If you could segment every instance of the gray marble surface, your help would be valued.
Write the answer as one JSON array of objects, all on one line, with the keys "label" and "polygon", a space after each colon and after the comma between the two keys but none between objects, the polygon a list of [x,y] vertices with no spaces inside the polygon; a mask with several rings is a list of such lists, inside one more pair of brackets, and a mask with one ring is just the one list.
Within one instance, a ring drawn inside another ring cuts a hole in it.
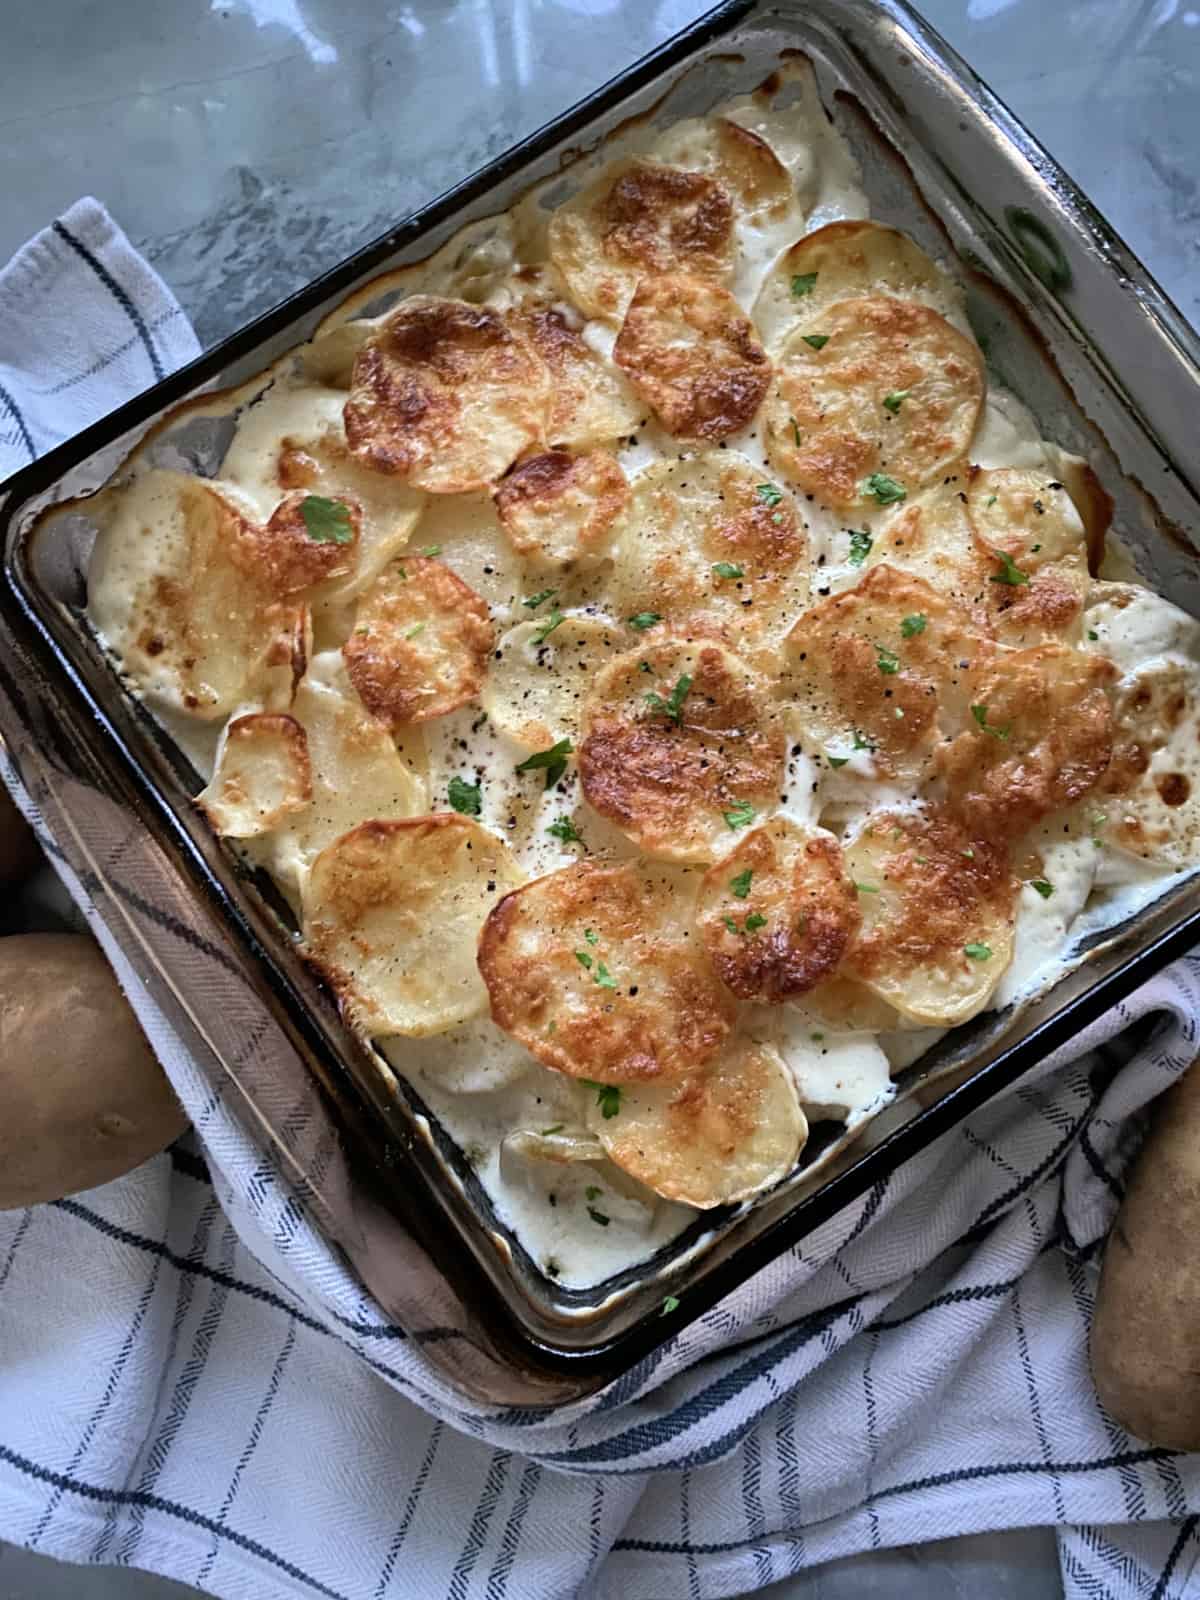
[{"label": "gray marble surface", "polygon": [[[0,119],[0,260],[83,192],[99,196],[173,286],[206,345],[221,337],[598,85],[707,8],[696,0],[122,0],[41,0],[5,6],[4,93]],[[1200,10],[1181,0],[925,0],[923,11],[1030,127],[1111,220],[1188,316],[1200,323]],[[992,1600],[1046,1600],[1061,1593],[1052,1531],[1035,1530],[943,1541],[834,1564],[769,1591],[784,1600],[921,1595],[926,1600],[985,1594]],[[187,1591],[145,1575],[62,1566],[0,1544],[0,1599],[162,1600]]]}]

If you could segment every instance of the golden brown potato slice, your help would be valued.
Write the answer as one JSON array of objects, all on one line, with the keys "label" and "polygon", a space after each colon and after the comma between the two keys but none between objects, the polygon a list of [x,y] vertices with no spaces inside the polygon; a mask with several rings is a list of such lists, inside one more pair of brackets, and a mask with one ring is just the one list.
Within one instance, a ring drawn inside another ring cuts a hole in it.
[{"label": "golden brown potato slice", "polygon": [[555,622],[553,612],[543,621],[521,623],[500,638],[480,699],[494,726],[528,750],[543,750],[566,737],[576,741],[584,702],[601,667],[627,647],[622,631],[595,617],[569,616]]},{"label": "golden brown potato slice", "polygon": [[840,845],[832,834],[778,817],[746,834],[731,853],[706,871],[698,903],[698,924],[718,976],[739,999],[775,1003],[801,996],[833,975],[860,923],[857,895],[846,878]]},{"label": "golden brown potato slice", "polygon": [[810,331],[818,326],[827,309],[838,301],[880,296],[919,302],[946,316],[961,312],[962,295],[958,285],[944,275],[922,249],[903,233],[875,221],[834,221],[800,238],[778,258],[764,281],[752,311],[753,319],[769,352],[776,353],[789,335],[799,328]]},{"label": "golden brown potato slice", "polygon": [[495,636],[488,605],[440,560],[415,555],[392,562],[357,603],[354,626],[342,650],[349,676],[368,711],[394,729],[439,717],[479,696]]},{"label": "golden brown potato slice", "polygon": [[834,771],[851,762],[854,776],[908,784],[919,780],[928,768],[944,719],[958,727],[968,708],[974,678],[991,647],[966,612],[920,579],[883,562],[867,571],[855,587],[821,601],[800,617],[788,637],[785,687],[806,743]]},{"label": "golden brown potato slice", "polygon": [[312,776],[305,730],[294,717],[280,713],[253,713],[233,719],[224,729],[211,782],[195,799],[216,831],[226,837],[251,838],[275,829],[287,815],[305,809],[312,797]]},{"label": "golden brown potato slice", "polygon": [[605,450],[595,450],[577,457],[558,449],[530,457],[520,463],[496,486],[495,497],[498,516],[515,551],[535,564],[555,567],[603,556],[611,543],[614,526],[629,503],[629,486],[618,460]]},{"label": "golden brown potato slice", "polygon": [[896,503],[940,476],[968,448],[983,404],[985,381],[983,362],[975,345],[929,307],[881,295],[838,302],[784,340],[764,414],[768,457],[785,479],[836,508],[877,507]]},{"label": "golden brown potato slice", "polygon": [[985,1007],[1011,959],[1018,884],[1009,870],[1006,852],[937,813],[894,812],[874,815],[845,846],[845,864],[857,890],[863,926],[846,957],[846,970],[901,1013],[922,1024],[948,1027],[965,1021]]},{"label": "golden brown potato slice", "polygon": [[949,806],[969,828],[992,838],[1007,838],[1024,831],[1052,812],[1065,809],[1086,795],[1106,772],[1112,752],[1112,718],[1107,689],[1117,675],[1109,662],[1063,645],[1048,643],[1021,650],[1004,650],[985,663],[975,679],[968,726],[937,753],[937,770],[944,777]]},{"label": "golden brown potato slice", "polygon": [[842,972],[826,979],[803,996],[800,1007],[832,1032],[843,1033],[871,1032],[875,1033],[892,1031],[903,1025],[904,1020],[893,1006],[887,1004],[862,982]]},{"label": "golden brown potato slice", "polygon": [[767,141],[748,128],[723,116],[684,119],[670,127],[654,147],[654,155],[658,160],[708,177],[720,185],[731,198],[737,219],[762,230],[787,220],[794,210],[795,192],[788,171]]},{"label": "golden brown potato slice", "polygon": [[691,628],[718,635],[737,650],[772,649],[808,601],[809,565],[808,541],[798,505],[785,489],[733,451],[711,450],[687,460],[654,463],[635,478],[630,508],[620,523],[611,592],[623,618],[638,618],[638,629],[654,625],[646,619],[660,619],[679,630]]},{"label": "golden brown potato slice", "polygon": [[981,628],[988,628],[993,601],[992,592],[1000,588],[990,580],[1002,571],[998,559],[990,555],[976,535],[966,507],[969,469],[961,462],[937,485],[896,506],[866,536],[870,546],[864,570],[884,562],[926,582],[941,594],[975,616]]},{"label": "golden brown potato slice", "polygon": [[462,301],[421,295],[405,300],[380,326],[356,356],[350,394],[344,409],[345,431],[351,450],[365,465],[435,494],[460,493],[484,488],[498,478],[523,451],[542,442],[550,389],[548,368],[526,339],[498,312]]},{"label": "golden brown potato slice", "polygon": [[446,813],[395,821],[364,821],[325,848],[314,862],[304,895],[304,935],[310,951],[353,1019],[372,1036],[435,1034],[482,1012],[488,1000],[475,962],[479,931],[499,898],[522,881],[519,868],[502,842],[468,818]]},{"label": "golden brown potato slice", "polygon": [[1085,527],[1067,490],[1045,470],[1024,468],[975,469],[970,474],[966,505],[976,538],[992,567],[988,575],[989,615],[1000,639],[1015,646],[1056,639],[1078,640],[1082,612],[1089,586]]},{"label": "golden brown potato slice", "polygon": [[546,1065],[570,1076],[610,1084],[680,1075],[697,1067],[717,1050],[729,1031],[734,1006],[712,971],[697,936],[689,930],[690,894],[669,872],[643,863],[604,867],[582,863],[549,874],[506,896],[490,915],[479,941],[479,966],[488,989],[493,1020],[524,1045]]},{"label": "golden brown potato slice", "polygon": [[1181,870],[1196,863],[1200,833],[1200,665],[1177,657],[1155,660],[1122,679],[1114,694],[1113,761],[1093,799],[1103,821],[1097,830],[1130,853]]},{"label": "golden brown potato slice", "polygon": [[707,1067],[678,1081],[639,1083],[621,1091],[618,1112],[606,1118],[599,1104],[590,1111],[591,1125],[612,1162],[665,1198],[704,1209],[747,1199],[784,1178],[795,1165],[807,1140],[808,1129],[791,1074],[778,1052],[770,1045],[737,1037]]},{"label": "golden brown potato slice", "polygon": [[783,780],[787,741],[765,682],[732,652],[713,642],[668,639],[620,656],[598,674],[584,710],[578,765],[584,797],[648,853],[677,861],[712,861],[730,836],[776,805]]},{"label": "golden brown potato slice", "polygon": [[582,451],[633,434],[645,416],[646,406],[634,393],[622,373],[586,342],[578,329],[569,322],[561,305],[531,303],[522,305],[512,318],[545,363],[550,373],[550,396],[544,436],[550,445]]},{"label": "golden brown potato slice", "polygon": [[279,596],[294,595],[355,571],[361,530],[361,508],[354,502],[300,491],[284,496],[263,526],[247,521],[244,536],[231,546],[235,562],[250,578],[264,578],[269,588]]},{"label": "golden brown potato slice", "polygon": [[752,326],[726,288],[678,272],[641,280],[634,294],[613,351],[614,359],[669,433],[680,438],[717,441],[748,427],[766,396],[771,367]]},{"label": "golden brown potato slice", "polygon": [[723,186],[705,175],[634,157],[607,168],[598,180],[557,210],[548,227],[549,256],[567,285],[572,298],[587,314],[620,326],[640,279],[678,272],[723,284],[731,273],[734,253],[733,202]]},{"label": "golden brown potato slice", "polygon": [[186,716],[209,722],[222,720],[249,701],[268,709],[287,709],[305,665],[310,633],[308,607],[274,588],[272,569],[261,562],[260,542],[263,530],[237,505],[202,479],[163,470],[147,470],[88,501],[88,513],[100,529],[89,573],[88,617],[147,698]]}]

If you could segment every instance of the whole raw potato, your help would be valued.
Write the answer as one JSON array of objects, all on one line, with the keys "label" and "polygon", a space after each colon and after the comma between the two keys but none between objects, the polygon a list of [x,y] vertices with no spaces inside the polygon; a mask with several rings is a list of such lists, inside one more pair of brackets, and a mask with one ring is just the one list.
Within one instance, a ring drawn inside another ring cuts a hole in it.
[{"label": "whole raw potato", "polygon": [[188,1122],[98,947],[87,936],[74,934],[29,934],[0,939],[0,1210],[23,1207],[106,1183],[137,1166],[183,1132]]},{"label": "whole raw potato", "polygon": [[41,858],[34,834],[4,787],[0,782],[0,886],[17,883],[26,877],[34,868]]},{"label": "whole raw potato", "polygon": [[1183,1079],[1162,1097],[1150,1133],[1133,1169],[1123,1203],[1107,1243],[1091,1336],[1091,1361],[1096,1388],[1106,1408],[1127,1431],[1157,1446],[1182,1451],[1200,1449],[1200,1068],[1194,1063]]}]

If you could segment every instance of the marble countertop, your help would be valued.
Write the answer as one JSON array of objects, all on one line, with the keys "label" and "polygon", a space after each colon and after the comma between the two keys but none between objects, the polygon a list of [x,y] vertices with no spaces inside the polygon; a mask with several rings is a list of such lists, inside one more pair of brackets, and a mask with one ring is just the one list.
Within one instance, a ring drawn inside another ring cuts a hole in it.
[{"label": "marble countertop", "polygon": [[[0,261],[83,192],[101,198],[175,290],[206,346],[231,331],[597,86],[708,8],[694,0],[125,0],[45,0],[9,9],[5,19],[5,96],[0,121]],[[1192,321],[1200,324],[1200,9],[1182,0],[925,0],[921,8],[1081,185]],[[1043,1600],[1061,1594],[1052,1533],[1040,1531],[941,1542],[835,1564],[770,1591],[781,1599],[842,1600],[921,1593],[928,1600],[985,1592],[993,1600]],[[0,1600],[58,1596],[163,1600],[184,1590],[144,1575],[64,1568],[0,1544]]]}]

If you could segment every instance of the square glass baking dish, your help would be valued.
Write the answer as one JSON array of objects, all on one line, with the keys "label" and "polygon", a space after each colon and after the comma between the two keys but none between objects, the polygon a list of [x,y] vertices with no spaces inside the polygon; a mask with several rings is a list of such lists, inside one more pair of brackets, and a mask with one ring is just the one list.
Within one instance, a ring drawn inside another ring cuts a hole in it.
[{"label": "square glass baking dish", "polygon": [[[903,228],[939,256],[957,255],[973,324],[994,371],[1031,406],[1047,435],[1087,458],[1116,506],[1116,524],[1150,584],[1200,615],[1200,575],[1192,536],[1200,526],[1195,419],[1200,401],[1200,340],[1055,164],[946,45],[897,0],[732,0],[503,157],[196,362],[9,480],[0,492],[0,734],[71,868],[212,1089],[261,1146],[280,1200],[263,1218],[278,1230],[299,1205],[343,1252],[386,1316],[471,1398],[522,1406],[561,1403],[608,1382],[846,1204],[883,1183],[896,1167],[1200,937],[1200,888],[1192,878],[1094,945],[1078,968],[1022,1012],[981,1017],[898,1075],[899,1100],[856,1142],[818,1123],[798,1174],[755,1203],[706,1216],[651,1260],[592,1290],[565,1290],[543,1275],[493,1213],[469,1166],[409,1087],[379,1070],[378,1058],[343,1026],[329,996],[301,958],[277,901],[216,842],[189,803],[198,781],[122,686],[80,620],[88,547],[86,515],[38,519],[54,503],[100,487],[138,436],[189,395],[240,385],[301,342],[343,298],[391,267],[424,257],[466,223],[494,214],[633,118],[672,122],[757,86],[793,51],[812,60],[825,105],[858,158],[873,216]],[[174,465],[214,472],[229,432],[206,414],[165,424],[154,443]],[[661,1315],[665,1295],[681,1301],[671,1317]]]}]

